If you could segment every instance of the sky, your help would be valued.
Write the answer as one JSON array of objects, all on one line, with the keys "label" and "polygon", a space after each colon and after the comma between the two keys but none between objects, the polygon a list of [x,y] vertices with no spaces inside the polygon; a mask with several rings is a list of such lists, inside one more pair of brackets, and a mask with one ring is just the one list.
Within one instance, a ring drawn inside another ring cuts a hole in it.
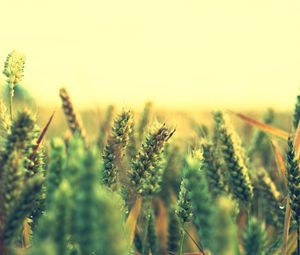
[{"label": "sky", "polygon": [[[111,103],[126,106],[139,106],[150,100],[161,107],[190,108],[209,108],[220,107],[256,109],[271,106],[284,110],[293,107],[296,95],[300,90],[300,2],[296,0],[208,0],[83,0],[11,0],[0,2],[0,63],[5,61],[7,54],[15,49],[26,54],[25,76],[22,85],[38,98],[40,104],[59,104],[58,89],[63,86],[67,88],[76,104],[87,107]],[[4,78],[2,74],[0,84]]]}]

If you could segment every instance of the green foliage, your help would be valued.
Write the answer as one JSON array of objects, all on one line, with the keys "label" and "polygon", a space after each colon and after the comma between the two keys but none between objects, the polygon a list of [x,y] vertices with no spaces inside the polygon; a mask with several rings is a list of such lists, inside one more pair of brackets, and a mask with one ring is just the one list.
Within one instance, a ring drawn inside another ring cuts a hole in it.
[{"label": "green foliage", "polygon": [[[297,228],[298,250],[300,250],[300,174],[298,158],[293,139],[288,140],[285,177],[276,171],[275,160],[268,135],[258,130],[250,143],[249,129],[240,126],[249,160],[245,154],[240,141],[225,114],[220,111],[215,112],[213,131],[208,123],[200,124],[190,116],[185,116],[191,127],[179,126],[181,136],[170,145],[168,141],[175,131],[170,129],[164,124],[148,131],[152,116],[152,103],[147,103],[142,114],[135,116],[138,121],[134,126],[132,112],[123,110],[113,121],[113,106],[108,106],[98,134],[89,136],[87,141],[85,130],[66,90],[60,89],[63,110],[73,137],[64,141],[59,138],[41,142],[42,135],[32,114],[26,109],[13,116],[13,92],[23,91],[18,84],[23,77],[25,57],[13,50],[6,60],[3,73],[7,79],[4,90],[10,95],[10,115],[5,104],[0,101],[0,255],[104,255],[116,254],[120,255],[139,254],[145,255],[168,254],[196,254],[198,250],[211,255],[267,255],[280,254],[282,248],[286,200],[290,203],[293,221],[289,230],[288,255],[297,254],[291,250],[296,246],[293,233]],[[294,110],[293,131],[298,127],[300,116],[300,95]],[[274,112],[269,109],[262,121],[269,125],[267,129],[276,133],[270,126],[274,120]],[[275,156],[280,164],[280,153],[284,149],[280,147]],[[253,120],[247,119],[256,126],[264,126]],[[286,133],[276,130],[284,137]]]}]

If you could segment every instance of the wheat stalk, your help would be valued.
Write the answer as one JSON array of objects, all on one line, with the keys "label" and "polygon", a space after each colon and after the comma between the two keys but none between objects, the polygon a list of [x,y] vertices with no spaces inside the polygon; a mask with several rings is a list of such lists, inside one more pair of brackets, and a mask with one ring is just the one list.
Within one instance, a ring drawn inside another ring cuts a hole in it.
[{"label": "wheat stalk", "polygon": [[74,136],[76,134],[77,134],[81,137],[85,144],[86,144],[85,131],[81,123],[81,120],[78,114],[76,113],[70,97],[65,88],[61,88],[59,92],[60,97],[62,101],[62,105],[67,121],[69,127]]}]

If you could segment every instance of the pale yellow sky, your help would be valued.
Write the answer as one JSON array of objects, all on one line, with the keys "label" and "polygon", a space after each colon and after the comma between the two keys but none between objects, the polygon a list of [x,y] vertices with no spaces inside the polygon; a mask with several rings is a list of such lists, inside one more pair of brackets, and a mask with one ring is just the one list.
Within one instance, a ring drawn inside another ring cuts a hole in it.
[{"label": "pale yellow sky", "polygon": [[23,85],[33,94],[40,98],[40,103],[58,103],[58,90],[60,86],[65,85],[79,105],[91,105],[111,103],[128,106],[140,106],[147,100],[152,100],[159,106],[178,107],[195,106],[199,107],[239,107],[243,108],[273,106],[286,109],[292,106],[300,86],[300,0],[165,0],[48,0],[11,0],[0,2],[0,61],[4,62],[6,55],[15,48],[27,56]]}]

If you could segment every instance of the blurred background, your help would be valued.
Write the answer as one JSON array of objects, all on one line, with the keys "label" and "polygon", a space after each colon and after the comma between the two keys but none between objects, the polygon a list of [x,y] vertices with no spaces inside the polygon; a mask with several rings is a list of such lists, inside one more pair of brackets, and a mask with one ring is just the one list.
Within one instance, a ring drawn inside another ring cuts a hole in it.
[{"label": "blurred background", "polygon": [[[0,6],[1,41],[0,60],[3,64],[7,55],[13,48],[26,54],[25,76],[22,84],[37,100],[39,106],[59,106],[58,89],[64,85],[72,96],[77,106],[82,108],[101,107],[112,104],[124,107],[141,108],[146,101],[153,101],[158,108],[182,110],[209,110],[220,107],[225,108],[261,110],[270,107],[281,110],[290,110],[294,103],[294,97],[300,88],[300,2],[295,0],[286,1],[272,0],[229,0],[225,1],[217,0],[204,1],[200,0],[154,0],[150,1],[132,0],[113,0],[109,1],[89,0],[54,0],[50,1],[32,0],[1,1]],[[1,76],[0,84],[4,84],[4,77]]]}]

